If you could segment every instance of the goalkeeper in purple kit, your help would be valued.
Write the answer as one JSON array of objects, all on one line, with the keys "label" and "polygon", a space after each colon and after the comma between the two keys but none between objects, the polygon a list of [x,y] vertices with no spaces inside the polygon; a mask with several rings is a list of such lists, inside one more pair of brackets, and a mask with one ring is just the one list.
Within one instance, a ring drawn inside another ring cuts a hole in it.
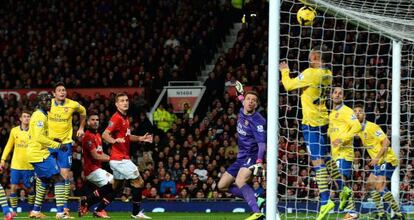
[{"label": "goalkeeper in purple kit", "polygon": [[260,198],[256,198],[253,188],[248,183],[252,176],[262,176],[263,160],[266,148],[266,121],[262,115],[255,111],[259,103],[259,98],[257,93],[253,91],[246,92],[243,97],[243,86],[237,81],[236,88],[240,95],[239,98],[242,102],[243,106],[240,110],[237,123],[238,143],[239,153],[238,151],[237,159],[227,170],[218,183],[218,187],[220,191],[227,191],[237,197],[244,198],[254,213],[245,220],[249,220],[264,219],[264,214],[260,212],[260,207],[264,204],[264,200]]}]

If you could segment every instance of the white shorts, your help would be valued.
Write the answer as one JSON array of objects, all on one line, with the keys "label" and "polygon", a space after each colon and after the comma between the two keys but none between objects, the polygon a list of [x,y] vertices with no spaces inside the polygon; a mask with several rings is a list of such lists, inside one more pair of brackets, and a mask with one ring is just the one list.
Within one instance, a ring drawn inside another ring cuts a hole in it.
[{"label": "white shorts", "polygon": [[140,175],[137,167],[131,160],[127,159],[122,159],[124,160],[112,160],[109,162],[110,166],[113,171],[113,173],[114,179],[119,180],[124,180],[137,179]]},{"label": "white shorts", "polygon": [[104,170],[100,168],[97,169],[89,174],[86,178],[88,181],[92,183],[98,187],[101,187],[110,183],[112,184],[113,180],[113,175]]}]

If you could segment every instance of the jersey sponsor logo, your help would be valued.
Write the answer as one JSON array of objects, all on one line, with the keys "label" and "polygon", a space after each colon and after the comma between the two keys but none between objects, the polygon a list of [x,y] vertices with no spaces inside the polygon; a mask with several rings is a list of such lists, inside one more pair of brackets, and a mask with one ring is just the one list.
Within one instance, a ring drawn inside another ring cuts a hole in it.
[{"label": "jersey sponsor logo", "polygon": [[380,130],[379,130],[375,132],[375,135],[378,137],[382,135],[382,131]]},{"label": "jersey sponsor logo", "polygon": [[249,125],[249,121],[247,120],[246,119],[244,123],[246,127],[247,126]]},{"label": "jersey sponsor logo", "polygon": [[260,132],[264,132],[264,128],[263,125],[258,125],[257,127],[257,131]]},{"label": "jersey sponsor logo", "polygon": [[247,135],[247,132],[243,130],[243,127],[239,122],[237,126],[237,131],[240,135],[245,136]]},{"label": "jersey sponsor logo", "polygon": [[98,147],[97,145],[96,152],[101,153],[103,152],[103,147],[99,145]]},{"label": "jersey sponsor logo", "polygon": [[38,121],[37,123],[37,127],[43,127],[44,125],[43,121]]}]

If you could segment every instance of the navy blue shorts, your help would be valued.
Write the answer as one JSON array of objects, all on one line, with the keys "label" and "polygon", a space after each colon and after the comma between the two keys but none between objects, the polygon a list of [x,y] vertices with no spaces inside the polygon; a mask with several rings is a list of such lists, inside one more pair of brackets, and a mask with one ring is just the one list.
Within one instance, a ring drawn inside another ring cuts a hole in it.
[{"label": "navy blue shorts", "polygon": [[60,149],[55,149],[49,148],[49,152],[55,157],[59,168],[65,168],[70,169],[72,164],[72,144],[68,144],[68,147],[66,151],[65,152]]},{"label": "navy blue shorts", "polygon": [[347,178],[348,180],[351,179],[352,175],[352,162],[344,159],[339,159],[336,161],[340,174]]},{"label": "navy blue shorts", "polygon": [[257,157],[249,157],[245,159],[237,159],[226,171],[231,175],[236,178],[238,173],[240,169],[240,168],[245,167],[247,168],[256,163],[256,161]]},{"label": "navy blue shorts", "polygon": [[382,163],[384,164],[374,166],[374,169],[373,174],[376,176],[386,176],[387,180],[391,180],[393,173],[396,167],[391,165],[390,163]]},{"label": "navy blue shorts", "polygon": [[302,132],[304,137],[304,141],[306,145],[311,158],[311,160],[326,159],[328,160],[327,155],[330,151],[329,145],[327,143],[327,126],[314,127],[306,125],[302,125]]},{"label": "navy blue shorts", "polygon": [[34,167],[34,171],[37,177],[40,178],[48,178],[52,177],[52,176],[60,173],[56,160],[52,155],[50,155],[45,159],[44,158],[43,162],[32,163],[32,164]]},{"label": "navy blue shorts", "polygon": [[24,187],[29,188],[33,187],[34,179],[34,170],[21,170],[11,169],[10,172],[11,180],[11,184],[16,185],[23,183]]}]

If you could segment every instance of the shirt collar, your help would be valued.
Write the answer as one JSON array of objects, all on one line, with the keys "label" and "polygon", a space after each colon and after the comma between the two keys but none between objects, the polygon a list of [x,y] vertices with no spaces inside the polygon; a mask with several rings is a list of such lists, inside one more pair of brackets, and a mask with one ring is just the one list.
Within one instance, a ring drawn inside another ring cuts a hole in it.
[{"label": "shirt collar", "polygon": [[364,131],[366,126],[366,120],[365,120],[361,123],[362,127],[362,131]]},{"label": "shirt collar", "polygon": [[344,104],[343,103],[339,105],[334,109],[338,111],[339,109],[343,107]]},{"label": "shirt collar", "polygon": [[56,100],[55,98],[54,101],[55,106],[60,106],[58,105],[63,106],[65,104],[66,100],[66,98],[60,105]]},{"label": "shirt collar", "polygon": [[44,109],[39,108],[39,112],[40,111],[45,115],[47,116],[48,115],[47,111],[43,110]]},{"label": "shirt collar", "polygon": [[23,128],[21,125],[19,126],[21,131],[28,131],[28,128],[24,129]]}]

